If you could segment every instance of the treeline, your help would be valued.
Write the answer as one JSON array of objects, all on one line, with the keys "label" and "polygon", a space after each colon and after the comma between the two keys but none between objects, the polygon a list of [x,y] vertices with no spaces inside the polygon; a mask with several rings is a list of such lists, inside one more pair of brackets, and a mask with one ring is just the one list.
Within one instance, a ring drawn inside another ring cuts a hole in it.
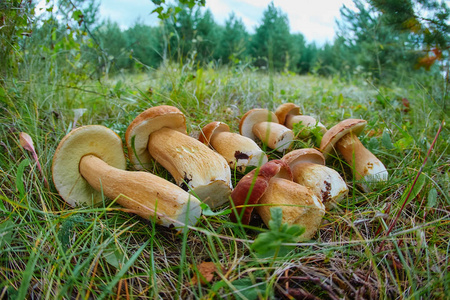
[{"label": "treeline", "polygon": [[[395,11],[390,15],[380,13],[380,8],[373,4],[384,1],[372,1],[354,0],[356,9],[352,10],[345,7],[341,9],[342,20],[338,23],[339,29],[337,38],[332,43],[319,46],[314,43],[308,43],[301,33],[291,34],[287,15],[271,3],[263,13],[260,24],[252,35],[247,31],[242,21],[232,13],[223,26],[216,23],[210,11],[196,6],[192,8],[180,5],[177,15],[162,20],[158,26],[149,26],[138,22],[132,27],[122,31],[117,23],[109,21],[98,22],[98,2],[78,0],[69,2],[64,17],[52,15],[36,25],[26,47],[33,50],[37,50],[43,58],[51,56],[70,63],[82,74],[89,66],[93,71],[88,75],[99,77],[121,71],[137,71],[141,69],[156,68],[164,61],[172,61],[184,64],[188,62],[201,66],[209,64],[222,65],[242,65],[264,70],[279,72],[292,72],[300,74],[312,73],[322,75],[351,76],[355,74],[372,78],[392,81],[400,76],[415,74],[430,70],[437,74],[442,73],[443,64],[434,64],[435,61],[444,61],[443,56],[448,56],[448,35],[441,45],[426,42],[425,38],[417,34],[417,30],[400,30],[398,24],[394,22],[392,16],[396,15]],[[441,20],[433,20],[446,24],[449,18],[448,8],[443,4],[438,7],[433,7],[434,11],[441,13]],[[64,7],[59,6],[59,11],[64,13]]]}]

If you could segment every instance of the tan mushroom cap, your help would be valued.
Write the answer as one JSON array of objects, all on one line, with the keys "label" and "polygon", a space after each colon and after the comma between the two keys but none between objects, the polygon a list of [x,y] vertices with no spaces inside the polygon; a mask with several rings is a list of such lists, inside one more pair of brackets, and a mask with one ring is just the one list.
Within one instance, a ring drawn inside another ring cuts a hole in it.
[{"label": "tan mushroom cap", "polygon": [[253,131],[253,126],[258,123],[264,122],[268,122],[279,123],[277,116],[272,112],[266,109],[257,108],[248,111],[244,114],[240,121],[239,128],[240,133],[244,136],[251,138],[252,140],[256,140],[257,138]]},{"label": "tan mushroom cap", "polygon": [[360,119],[347,119],[342,121],[331,128],[325,133],[321,141],[320,149],[325,157],[325,159],[329,155],[337,141],[338,141],[344,136],[350,132],[357,136],[360,134],[365,127],[367,123],[367,121]]},{"label": "tan mushroom cap", "polygon": [[101,159],[109,165],[118,169],[126,169],[126,160],[123,151],[121,138],[113,131],[101,125],[88,125],[73,130],[61,140],[54,154],[52,166],[52,175],[55,186],[62,198],[73,207],[80,205],[91,205],[102,201],[102,194],[94,189],[90,185],[82,176],[79,171],[79,164],[82,157],[91,154]]},{"label": "tan mushroom cap", "polygon": [[199,136],[199,141],[207,145],[209,145],[211,139],[214,134],[221,132],[230,132],[230,130],[229,126],[225,123],[217,121],[209,123],[202,128],[202,131]]},{"label": "tan mushroom cap", "polygon": [[286,118],[288,114],[296,115],[300,115],[302,114],[299,106],[293,103],[285,103],[283,104],[282,104],[276,109],[275,114],[277,117],[280,123],[281,124],[285,124]]},{"label": "tan mushroom cap", "polygon": [[325,159],[322,153],[319,151],[315,149],[311,148],[304,148],[302,149],[297,149],[290,152],[284,155],[282,159],[285,162],[292,168],[292,166],[298,163],[308,162],[316,164],[325,165]]},{"label": "tan mushroom cap", "polygon": [[[148,150],[148,143],[150,135],[154,132],[165,127],[170,128],[185,134],[187,133],[186,128],[186,120],[184,114],[177,108],[172,106],[162,105],[160,106],[152,107],[146,110],[137,116],[128,127],[125,135],[125,139],[128,151],[129,158],[135,169],[142,170],[153,160]],[[132,141],[133,137],[135,137],[133,146]]]}]

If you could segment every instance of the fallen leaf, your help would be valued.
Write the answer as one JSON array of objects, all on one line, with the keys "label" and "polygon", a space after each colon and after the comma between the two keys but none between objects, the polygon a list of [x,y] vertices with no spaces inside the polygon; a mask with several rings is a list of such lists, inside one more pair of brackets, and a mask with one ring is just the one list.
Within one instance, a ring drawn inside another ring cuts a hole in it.
[{"label": "fallen leaf", "polygon": [[410,109],[410,103],[408,99],[406,98],[402,98],[402,103],[404,107],[403,112],[408,112]]},{"label": "fallen leaf", "polygon": [[19,137],[20,143],[23,148],[28,151],[31,152],[33,158],[36,162],[38,169],[43,177],[45,186],[48,188],[49,186],[48,182],[44,174],[39,161],[38,156],[35,150],[32,138],[26,133],[22,131],[19,135]]},{"label": "fallen leaf", "polygon": [[[204,285],[210,282],[214,279],[214,276],[217,271],[217,269],[216,265],[212,262],[203,262],[196,266],[200,277],[200,285]],[[199,283],[199,279],[195,273],[191,280],[191,284],[195,285]]]},{"label": "fallen leaf", "polygon": [[28,151],[33,152],[31,153],[36,153],[34,147],[34,145],[32,139],[27,133],[23,132],[22,131],[19,135],[20,141],[21,146]]}]

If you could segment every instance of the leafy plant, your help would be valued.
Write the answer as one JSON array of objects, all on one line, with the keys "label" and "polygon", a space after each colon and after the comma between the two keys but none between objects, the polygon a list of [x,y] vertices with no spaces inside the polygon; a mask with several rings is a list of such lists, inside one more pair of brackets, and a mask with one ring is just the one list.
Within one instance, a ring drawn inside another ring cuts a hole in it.
[{"label": "leafy plant", "polygon": [[301,235],[305,232],[304,228],[297,225],[290,225],[282,222],[282,210],[279,206],[270,208],[271,215],[271,219],[269,222],[269,230],[258,235],[251,247],[252,250],[256,252],[259,257],[273,257],[274,259],[279,256],[284,256],[294,248],[294,246],[287,246],[282,243],[295,243]]}]

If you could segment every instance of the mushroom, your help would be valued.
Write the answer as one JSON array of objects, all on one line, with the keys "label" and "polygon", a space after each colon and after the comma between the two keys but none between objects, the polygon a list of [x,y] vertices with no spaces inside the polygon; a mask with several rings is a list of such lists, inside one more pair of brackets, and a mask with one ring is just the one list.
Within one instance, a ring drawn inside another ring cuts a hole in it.
[{"label": "mushroom", "polygon": [[[293,129],[294,124],[301,122],[307,129],[311,129],[315,127],[319,127],[321,132],[325,133],[327,130],[325,126],[314,118],[310,116],[302,115],[301,111],[299,106],[293,103],[286,103],[281,105],[276,109],[275,113],[280,123],[285,125],[288,129]],[[306,137],[304,136],[308,135],[302,132],[300,134],[301,137]]]},{"label": "mushroom", "polygon": [[388,173],[384,164],[363,145],[358,138],[358,136],[362,131],[368,122],[360,119],[347,119],[334,126],[324,134],[321,142],[320,149],[326,158],[335,147],[337,149],[352,169],[354,175],[357,181],[361,181],[361,188],[367,193],[370,189],[366,183],[371,183],[383,181],[386,181],[388,177]]},{"label": "mushroom", "polygon": [[305,232],[300,238],[300,240],[306,240],[311,238],[317,230],[325,213],[325,207],[312,191],[308,188],[298,184],[292,181],[292,174],[288,166],[282,160],[272,160],[265,164],[259,169],[255,169],[243,177],[233,191],[231,196],[235,209],[231,215],[231,220],[235,222],[239,219],[242,224],[249,224],[252,211],[255,206],[264,223],[268,226],[271,218],[270,209],[273,206],[280,206],[283,214],[282,219],[282,223],[295,224],[305,227]]},{"label": "mushroom", "polygon": [[104,194],[107,198],[115,199],[122,206],[131,210],[145,219],[154,219],[156,223],[166,226],[180,226],[179,222],[194,225],[201,214],[200,201],[171,182],[147,172],[137,172],[125,171],[126,162],[122,147],[122,140],[118,135],[108,128],[98,125],[87,125],[73,130],[62,139],[55,152],[52,165],[52,175],[55,186],[62,198],[73,207],[81,205],[90,205],[102,202]]},{"label": "mushroom", "polygon": [[299,184],[310,188],[319,198],[325,206],[327,210],[331,209],[334,205],[344,199],[348,192],[348,188],[345,182],[342,178],[339,173],[325,165],[325,159],[321,152],[315,149],[309,148],[292,150],[281,158],[290,167],[293,174],[293,181]]},{"label": "mushroom", "polygon": [[240,172],[245,172],[246,168],[250,166],[256,167],[265,164],[268,160],[267,156],[253,140],[249,138],[236,133],[231,133],[228,125],[222,122],[211,122],[202,128],[202,132],[200,133],[199,140],[204,144],[209,145],[225,158],[231,168],[239,171]]},{"label": "mushroom", "polygon": [[196,139],[186,134],[185,115],[177,107],[163,105],[150,108],[138,115],[129,126],[126,132],[125,138],[130,160],[136,169],[145,169],[154,159],[171,173],[177,184],[183,189],[192,193],[213,208],[220,206],[227,202],[232,189],[231,176],[231,171],[226,160],[220,155]]},{"label": "mushroom", "polygon": [[285,126],[279,123],[275,114],[265,109],[253,109],[244,114],[244,115],[241,119],[239,126],[240,133],[244,136],[251,138],[253,140],[259,139],[270,148],[282,152],[286,149],[289,148],[294,138],[293,132]]}]

